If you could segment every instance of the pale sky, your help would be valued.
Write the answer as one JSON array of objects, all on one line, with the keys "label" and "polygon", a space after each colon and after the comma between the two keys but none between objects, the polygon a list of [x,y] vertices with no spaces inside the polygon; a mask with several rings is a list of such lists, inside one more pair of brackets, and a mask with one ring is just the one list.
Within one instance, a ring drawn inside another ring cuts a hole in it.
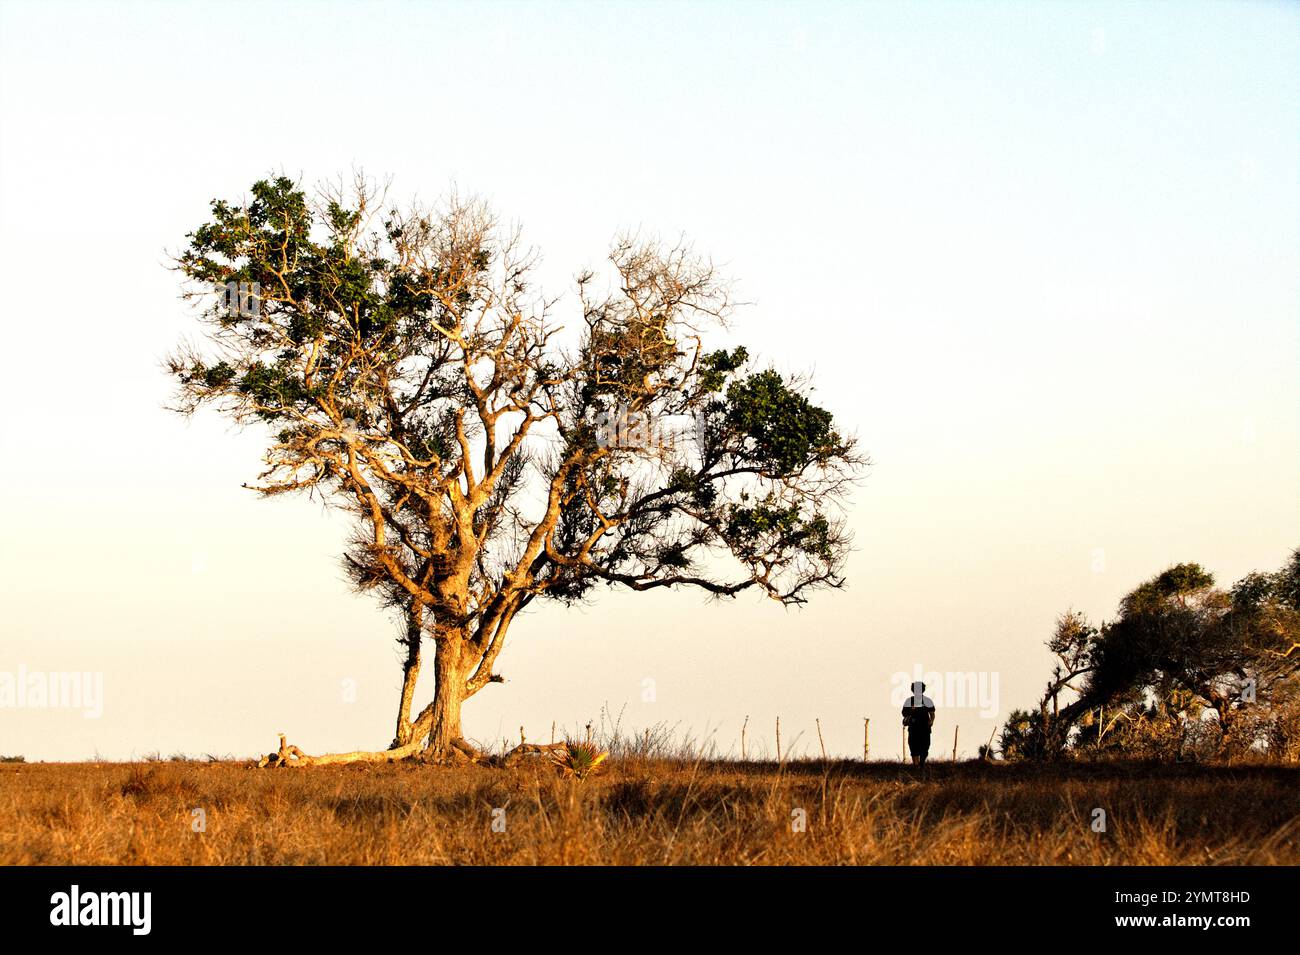
[{"label": "pale sky", "polygon": [[[744,301],[733,333],[766,363],[814,376],[818,396],[875,462],[849,509],[857,541],[845,591],[825,593],[797,612],[756,596],[712,605],[697,593],[603,594],[582,610],[548,606],[517,620],[497,669],[507,678],[465,705],[465,732],[483,742],[581,726],[608,705],[632,732],[660,722],[733,749],[747,714],[752,750],[771,752],[774,718],[796,753],[816,753],[816,717],[834,754],[861,755],[862,718],[872,717],[873,756],[897,758],[901,743],[890,678],[900,671],[970,672],[997,679],[997,717],[1036,700],[1051,663],[1043,644],[1058,613],[1072,607],[1104,620],[1127,590],[1175,561],[1198,560],[1227,584],[1254,568],[1276,569],[1300,540],[1300,4],[1018,4],[82,4],[0,2],[0,260],[4,271],[0,507],[0,672],[102,672],[104,712],[0,707],[0,754],[49,759],[269,751],[281,730],[309,753],[386,746],[400,680],[393,621],[342,582],[340,522],[307,500],[260,500],[240,486],[257,475],[261,441],[208,414],[188,422],[162,409],[171,392],[159,359],[196,326],[165,263],[217,197],[238,199],[256,179],[281,170],[309,185],[354,168],[394,177],[392,196],[434,199],[451,183],[487,198],[544,253],[546,286],[559,292],[626,227],[690,238],[730,276]],[[956,723],[967,755],[994,730],[995,717],[939,703],[936,749],[946,751]]]}]

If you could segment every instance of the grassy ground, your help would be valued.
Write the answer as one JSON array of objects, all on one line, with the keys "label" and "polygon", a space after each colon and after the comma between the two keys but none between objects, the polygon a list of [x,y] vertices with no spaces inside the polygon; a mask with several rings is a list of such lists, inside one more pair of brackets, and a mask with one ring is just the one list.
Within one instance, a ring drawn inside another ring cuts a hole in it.
[{"label": "grassy ground", "polygon": [[[478,766],[450,769],[416,765],[320,767],[258,771],[236,763],[0,764],[0,864],[1077,864],[1300,864],[1300,767],[1083,764],[1045,767],[972,763],[932,765],[923,772],[896,763],[775,765],[624,759],[587,781],[562,780],[543,762],[505,770]],[[1106,811],[1106,832],[1092,830],[1095,808]]]}]

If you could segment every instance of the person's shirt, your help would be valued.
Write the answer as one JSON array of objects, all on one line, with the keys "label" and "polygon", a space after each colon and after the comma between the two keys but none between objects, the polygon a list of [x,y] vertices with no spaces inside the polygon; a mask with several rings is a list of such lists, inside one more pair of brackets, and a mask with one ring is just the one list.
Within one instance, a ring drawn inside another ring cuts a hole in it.
[{"label": "person's shirt", "polygon": [[902,708],[903,721],[906,726],[927,729],[931,726],[932,719],[935,709],[935,705],[932,699],[923,695],[919,702],[914,695],[909,695]]}]

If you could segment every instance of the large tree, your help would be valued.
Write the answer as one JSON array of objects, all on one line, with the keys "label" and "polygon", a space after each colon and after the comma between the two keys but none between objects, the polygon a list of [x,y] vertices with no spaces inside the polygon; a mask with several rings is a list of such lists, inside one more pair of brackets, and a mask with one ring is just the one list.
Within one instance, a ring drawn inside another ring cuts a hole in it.
[{"label": "large tree", "polygon": [[[481,203],[452,196],[437,208],[392,209],[363,179],[310,196],[286,178],[256,182],[245,202],[213,201],[210,220],[196,229],[176,259],[188,296],[203,302],[201,342],[182,346],[169,360],[183,414],[211,405],[240,423],[266,426],[265,468],[254,486],[260,494],[310,493],[346,510],[356,526],[344,560],[354,582],[401,611],[404,677],[393,743],[387,751],[346,755],[347,759],[397,759],[422,750],[433,760],[474,753],[461,733],[461,703],[500,678],[494,668],[516,616],[538,598],[572,603],[602,584],[642,591],[682,586],[724,598],[754,590],[786,605],[801,603],[818,588],[840,587],[848,539],[839,508],[862,460],[801,382],[753,366],[744,347],[708,349],[704,335],[724,324],[733,306],[712,267],[683,246],[621,238],[611,247],[607,275],[579,274],[566,328],[553,317],[565,300],[545,297],[534,285],[535,260]],[[434,699],[415,714],[416,677],[430,648],[435,672]],[[251,293],[233,309],[226,287]]]}]

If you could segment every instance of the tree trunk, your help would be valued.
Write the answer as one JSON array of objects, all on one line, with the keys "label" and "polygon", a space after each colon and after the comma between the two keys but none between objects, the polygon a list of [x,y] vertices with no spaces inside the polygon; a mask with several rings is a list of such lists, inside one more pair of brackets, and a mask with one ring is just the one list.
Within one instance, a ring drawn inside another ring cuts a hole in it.
[{"label": "tree trunk", "polygon": [[409,611],[407,631],[404,641],[407,651],[404,666],[403,682],[397,718],[395,736],[391,748],[395,749],[404,746],[412,741],[412,725],[410,716],[414,693],[420,670],[424,612],[423,604],[415,603]]},{"label": "tree trunk", "polygon": [[428,743],[425,752],[426,757],[439,762],[453,755],[454,744],[461,739],[461,707],[466,697],[466,684],[470,667],[465,664],[464,639],[458,635],[438,635],[435,647],[435,687]]},{"label": "tree trunk", "polygon": [[[282,734],[279,750],[260,759],[258,766],[284,766],[298,768],[309,766],[361,762],[375,763],[394,762],[416,755],[423,741],[428,738],[422,754],[424,759],[439,763],[468,761],[502,763],[500,756],[490,759],[462,738],[461,706],[471,694],[468,681],[484,658],[483,653],[459,631],[440,631],[433,637],[434,647],[435,685],[434,698],[414,720],[410,719],[408,691],[414,687],[414,673],[419,667],[418,653],[408,654],[407,677],[404,681],[403,699],[399,713],[398,733],[407,735],[405,743],[395,740],[390,749],[313,756],[288,743]],[[511,762],[522,755],[545,753],[564,747],[560,744],[541,746],[524,743],[509,755]]]}]

